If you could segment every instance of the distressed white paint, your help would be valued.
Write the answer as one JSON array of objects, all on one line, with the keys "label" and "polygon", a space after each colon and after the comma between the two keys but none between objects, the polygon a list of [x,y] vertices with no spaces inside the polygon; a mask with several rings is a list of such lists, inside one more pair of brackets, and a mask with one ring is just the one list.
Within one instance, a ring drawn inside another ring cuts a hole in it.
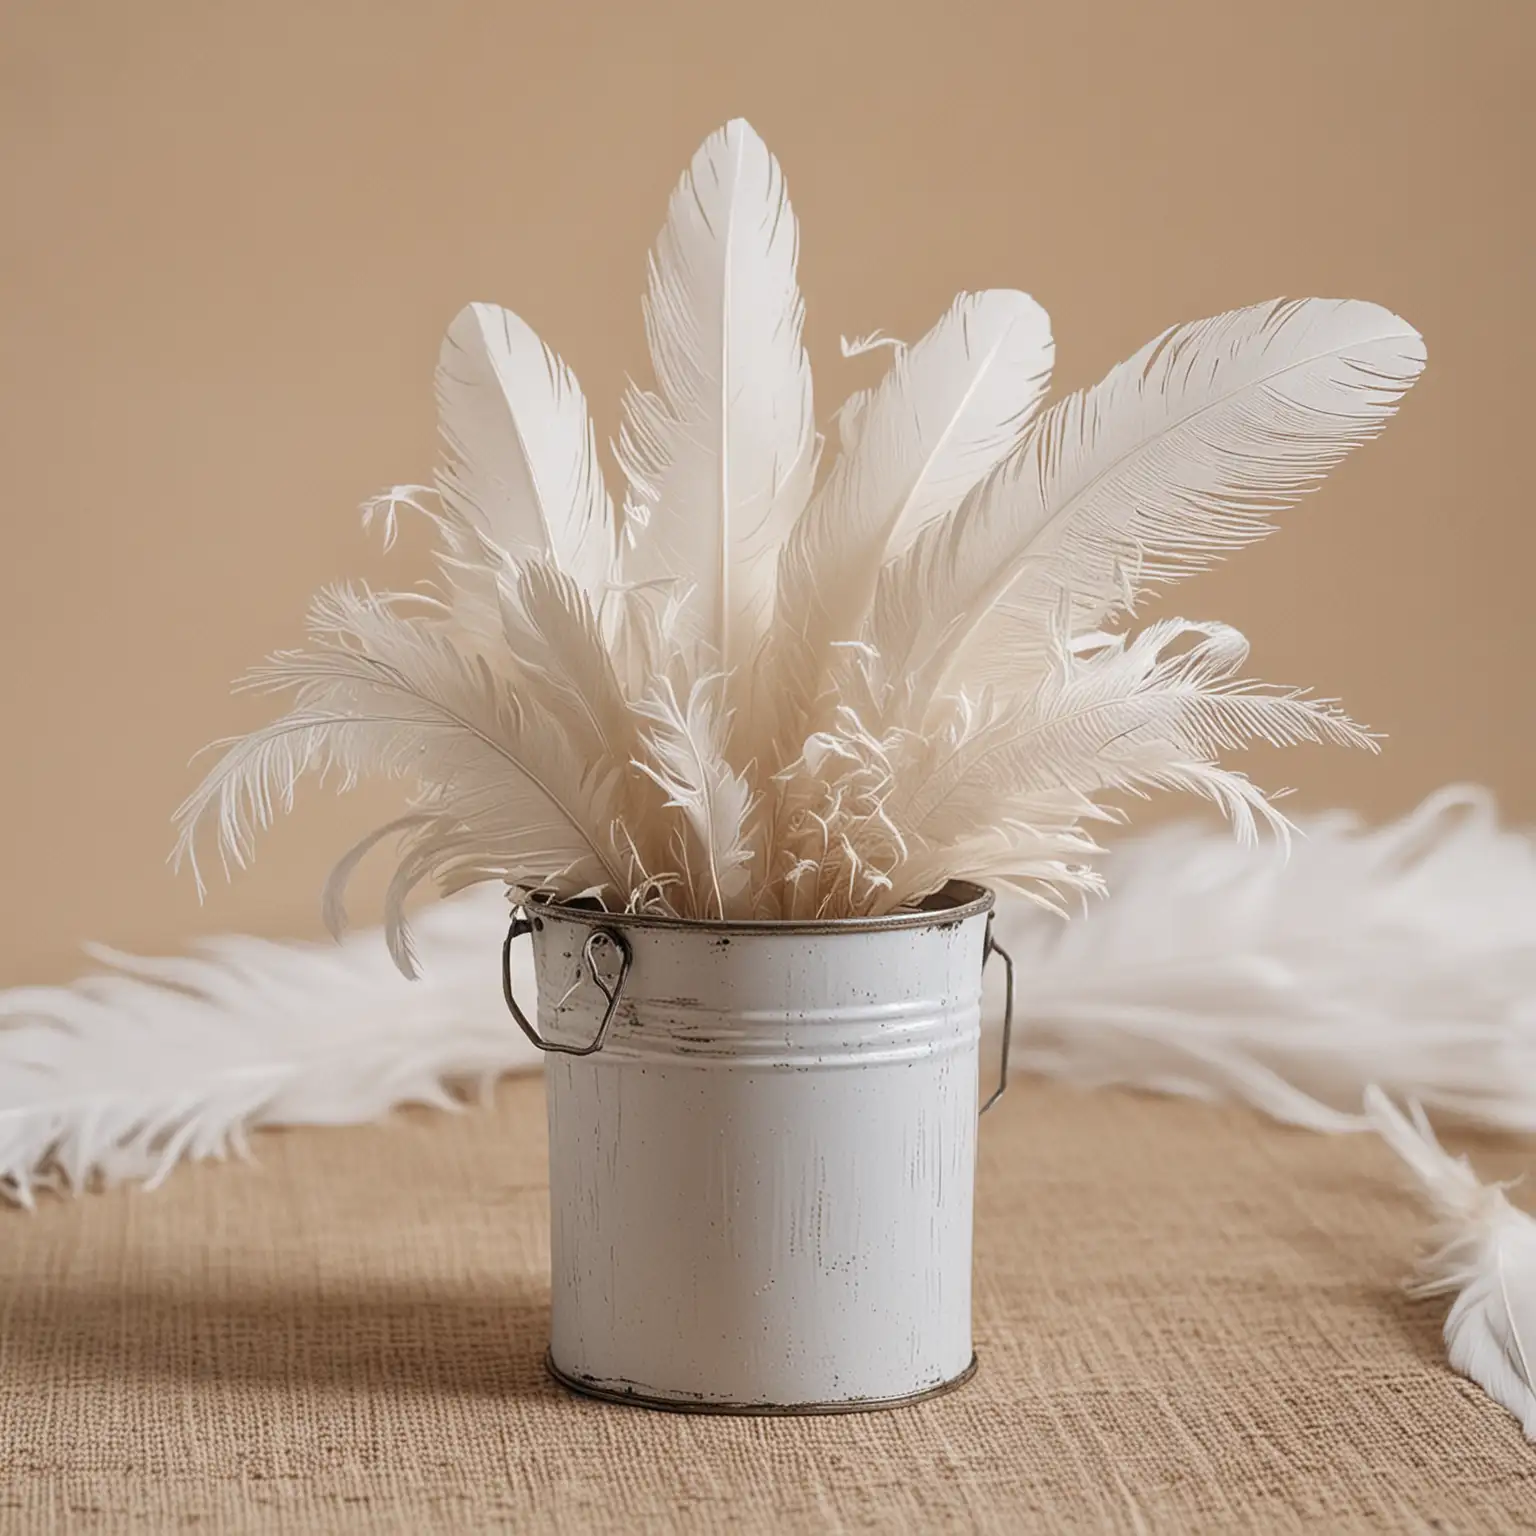
[{"label": "distressed white paint", "polygon": [[581,950],[594,925],[617,921],[632,945],[633,963],[607,1043],[597,1055],[548,1057],[552,1225],[552,1362],[566,1377],[596,1388],[700,1405],[830,1405],[908,1396],[960,1377],[972,1362],[970,1295],[980,996],[987,902],[964,914],[921,914],[912,925],[871,931],[807,932],[786,924],[745,932],[718,925],[658,926],[534,907],[540,1030],[562,1044],[590,1041],[601,1019],[603,998],[582,972]]}]

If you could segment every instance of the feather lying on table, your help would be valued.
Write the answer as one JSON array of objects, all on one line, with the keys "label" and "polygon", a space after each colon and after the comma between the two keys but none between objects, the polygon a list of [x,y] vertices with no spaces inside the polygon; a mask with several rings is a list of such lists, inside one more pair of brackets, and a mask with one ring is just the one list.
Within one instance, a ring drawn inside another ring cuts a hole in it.
[{"label": "feather lying on table", "polygon": [[1246,848],[1180,825],[1122,843],[1107,864],[1113,894],[1080,919],[1052,924],[1014,905],[999,916],[996,930],[1019,964],[1024,1025],[1014,1045],[1017,1067],[1088,1087],[1117,1085],[1204,1098],[1244,1101],[1279,1121],[1329,1133],[1364,1129],[1358,1106],[1368,1083],[1439,1113],[1500,1130],[1536,1133],[1536,843],[1528,832],[1502,827],[1486,791],[1452,786],[1437,792],[1402,820],[1371,830],[1343,811],[1307,820],[1288,857],[1274,845]]},{"label": "feather lying on table", "polygon": [[[1400,822],[1369,831],[1343,812],[1308,821],[1288,863],[1272,847],[1241,847],[1211,828],[1174,825],[1122,843],[1109,858],[1115,893],[1069,923],[1012,897],[1001,900],[996,931],[1020,965],[1013,1067],[1068,1082],[1242,1101],[1283,1122],[1331,1132],[1367,1129],[1358,1107],[1367,1084],[1491,1129],[1536,1132],[1536,842],[1499,824],[1487,794],[1447,788]],[[337,947],[234,938],[210,941],[192,959],[118,960],[107,973],[66,988],[20,988],[0,995],[0,1191],[27,1200],[35,1187],[162,1174],[177,1158],[220,1152],[257,1124],[365,1121],[406,1100],[442,1102],[449,1082],[535,1067],[540,1059],[509,1020],[497,986],[497,953],[509,916],[503,893],[482,885],[426,909],[415,922],[421,979],[401,979],[377,930],[358,933]],[[528,951],[513,949],[514,983],[524,999],[535,994]]]},{"label": "feather lying on table", "polygon": [[160,1182],[177,1162],[245,1153],[248,1131],[263,1125],[361,1124],[407,1102],[448,1108],[463,1092],[538,1062],[535,1050],[509,1022],[499,989],[494,949],[506,904],[485,888],[428,908],[417,922],[426,973],[414,983],[401,978],[374,928],[336,944],[281,943],[242,935],[207,940],[185,957],[145,959],[94,946],[89,952],[103,970],[68,987],[21,987],[0,993],[0,1195],[30,1207],[41,1190],[79,1192],[97,1183]]},{"label": "feather lying on table", "polygon": [[1420,1261],[1419,1277],[1410,1289],[1420,1296],[1454,1295],[1443,1331],[1451,1366],[1477,1384],[1518,1419],[1527,1439],[1536,1442],[1536,1228],[1536,1219],[1509,1203],[1501,1186],[1483,1186],[1465,1157],[1453,1158],[1442,1149],[1420,1107],[1413,1103],[1407,1116],[1374,1086],[1365,1095],[1365,1112],[1372,1126],[1412,1172],[1435,1214],[1434,1250]]}]

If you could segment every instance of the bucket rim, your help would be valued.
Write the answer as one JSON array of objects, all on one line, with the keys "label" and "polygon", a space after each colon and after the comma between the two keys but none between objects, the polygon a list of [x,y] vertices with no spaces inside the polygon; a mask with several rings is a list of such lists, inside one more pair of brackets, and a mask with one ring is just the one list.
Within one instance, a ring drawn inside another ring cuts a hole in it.
[{"label": "bucket rim", "polygon": [[613,912],[585,902],[562,900],[534,893],[520,903],[531,918],[571,921],[595,927],[697,932],[710,935],[825,935],[917,930],[948,927],[991,912],[997,899],[992,889],[968,880],[952,879],[913,908],[904,908],[877,916],[833,919],[687,919],[647,913]]}]

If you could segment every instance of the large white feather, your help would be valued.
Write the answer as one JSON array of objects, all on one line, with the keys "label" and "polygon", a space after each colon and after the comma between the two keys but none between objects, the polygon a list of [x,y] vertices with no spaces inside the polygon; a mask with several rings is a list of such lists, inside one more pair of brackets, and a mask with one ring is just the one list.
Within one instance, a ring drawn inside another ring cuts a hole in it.
[{"label": "large white feather", "polygon": [[1008,289],[960,295],[933,328],[911,348],[899,349],[887,374],[874,389],[855,397],[857,408],[844,415],[844,448],[824,485],[791,531],[780,565],[777,629],[794,646],[779,662],[772,686],[801,695],[820,686],[820,678],[796,675],[825,669],[829,642],[859,635],[885,554],[910,542],[933,520],[949,512],[1018,443],[1048,385],[1054,354],[1048,316],[1029,295]]},{"label": "large white feather", "polygon": [[619,452],[631,484],[634,543],[625,563],[629,580],[673,582],[687,595],[680,617],[679,638],[704,641],[715,652],[711,663],[728,673],[744,662],[769,621],[777,551],[809,492],[816,456],[810,371],[801,340],[803,307],[796,281],[797,231],[779,166],[750,126],[738,118],[704,142],[671,199],[667,220],[651,261],[646,326],[658,393],[630,390]]},{"label": "large white feather", "polygon": [[1424,347],[1413,327],[1377,305],[1352,301],[1308,300],[1255,306],[1166,331],[1091,389],[1069,396],[1046,413],[1026,443],[944,522],[933,527],[881,577],[872,637],[893,670],[921,673],[925,697],[945,679],[1019,683],[1043,655],[1061,595],[1071,592],[1071,633],[1095,629],[1147,584],[1173,580],[1270,531],[1269,515],[1313,487],[1351,448],[1379,433],[1424,364]]},{"label": "large white feather", "polygon": [[1366,1114],[1385,1142],[1412,1171],[1436,1215],[1435,1250],[1422,1260],[1414,1290],[1419,1295],[1454,1295],[1443,1331],[1451,1366],[1478,1384],[1518,1419],[1528,1440],[1536,1441],[1536,1220],[1511,1204],[1500,1187],[1482,1185],[1465,1157],[1453,1158],[1442,1149],[1420,1107],[1411,1104],[1411,1120],[1374,1085],[1365,1094]]},{"label": "large white feather", "polygon": [[439,475],[439,490],[448,509],[465,525],[515,560],[548,559],[574,579],[597,602],[611,576],[616,549],[612,506],[603,482],[594,432],[582,392],[571,370],[513,312],[476,302],[463,309],[451,324],[441,349],[437,374],[440,428],[449,456]]}]

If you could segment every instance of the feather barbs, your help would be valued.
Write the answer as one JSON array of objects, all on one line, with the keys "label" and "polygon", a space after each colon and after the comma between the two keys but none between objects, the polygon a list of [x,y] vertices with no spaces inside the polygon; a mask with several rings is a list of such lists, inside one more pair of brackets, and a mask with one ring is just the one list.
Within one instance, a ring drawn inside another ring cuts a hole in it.
[{"label": "feather barbs", "polygon": [[1403,1112],[1374,1085],[1365,1092],[1365,1115],[1370,1124],[1413,1174],[1436,1217],[1435,1249],[1421,1259],[1412,1290],[1422,1296],[1452,1295],[1454,1299],[1443,1327],[1450,1365],[1474,1381],[1517,1418],[1527,1439],[1536,1440],[1536,1219],[1509,1203],[1502,1186],[1481,1184],[1466,1157],[1451,1157],[1440,1145],[1422,1109],[1413,1103]]}]

